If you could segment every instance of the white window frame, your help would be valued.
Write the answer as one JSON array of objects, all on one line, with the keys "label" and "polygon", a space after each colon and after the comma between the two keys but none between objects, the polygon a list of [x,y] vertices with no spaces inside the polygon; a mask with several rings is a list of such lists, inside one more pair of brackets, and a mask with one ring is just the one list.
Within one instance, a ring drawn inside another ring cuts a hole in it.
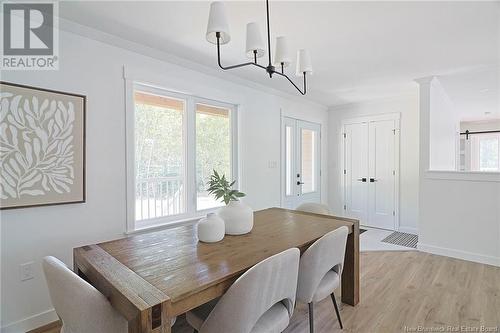
[{"label": "white window frame", "polygon": [[[238,106],[236,105],[192,95],[180,93],[139,82],[126,80],[126,170],[127,178],[126,182],[127,202],[126,214],[127,218],[126,233],[132,233],[144,230],[194,222],[208,213],[214,211],[219,207],[197,211],[196,172],[196,110],[195,105],[199,103],[229,109],[231,125],[231,167],[232,179],[236,181],[235,186],[239,187],[238,146]],[[135,111],[134,92],[137,90],[145,92],[185,100],[185,106],[183,135],[184,149],[184,161],[185,195],[186,213],[149,219],[148,227],[136,228],[135,193],[136,184],[135,155]]]}]

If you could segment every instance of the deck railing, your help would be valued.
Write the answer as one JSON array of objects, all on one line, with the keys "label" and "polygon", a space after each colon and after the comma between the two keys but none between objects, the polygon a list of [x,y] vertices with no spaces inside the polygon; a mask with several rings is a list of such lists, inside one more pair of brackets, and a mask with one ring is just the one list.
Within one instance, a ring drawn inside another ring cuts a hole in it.
[{"label": "deck railing", "polygon": [[184,204],[184,180],[182,176],[176,176],[172,177],[161,177],[142,179],[136,180],[136,221],[142,220],[156,218],[183,213],[185,211]]}]

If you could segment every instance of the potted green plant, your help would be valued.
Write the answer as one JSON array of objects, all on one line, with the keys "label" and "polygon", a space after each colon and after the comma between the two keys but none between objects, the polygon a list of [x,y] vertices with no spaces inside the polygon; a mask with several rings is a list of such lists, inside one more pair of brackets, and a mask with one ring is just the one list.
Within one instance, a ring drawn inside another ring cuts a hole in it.
[{"label": "potted green plant", "polygon": [[253,227],[253,210],[238,199],[243,198],[246,194],[233,188],[235,181],[228,181],[224,175],[221,176],[215,169],[210,177],[208,183],[209,186],[207,190],[209,194],[212,194],[218,200],[222,200],[226,205],[217,211],[218,215],[225,221],[225,233],[231,235],[238,235],[245,234],[251,231]]}]

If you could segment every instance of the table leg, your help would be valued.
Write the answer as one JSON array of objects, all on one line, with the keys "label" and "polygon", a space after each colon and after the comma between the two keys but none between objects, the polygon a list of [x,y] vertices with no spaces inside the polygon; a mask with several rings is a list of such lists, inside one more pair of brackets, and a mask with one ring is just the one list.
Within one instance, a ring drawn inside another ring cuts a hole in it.
[{"label": "table leg", "polygon": [[359,222],[356,221],[353,227],[353,232],[348,235],[346,249],[343,273],[342,272],[341,298],[342,302],[354,306],[359,303],[359,227]]},{"label": "table leg", "polygon": [[128,333],[171,333],[171,320],[167,316],[166,307],[159,304],[158,305],[144,311],[140,313],[138,317],[133,319],[128,322]]}]

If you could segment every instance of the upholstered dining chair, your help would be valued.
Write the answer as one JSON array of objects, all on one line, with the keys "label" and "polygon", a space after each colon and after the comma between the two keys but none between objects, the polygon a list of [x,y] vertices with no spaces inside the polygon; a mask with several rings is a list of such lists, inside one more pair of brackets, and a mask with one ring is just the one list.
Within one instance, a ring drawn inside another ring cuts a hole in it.
[{"label": "upholstered dining chair", "polygon": [[331,212],[327,205],[316,203],[303,203],[296,208],[296,210],[301,211],[319,214],[327,215],[331,215]]},{"label": "upholstered dining chair", "polygon": [[104,295],[69,269],[63,262],[52,256],[48,256],[43,259],[42,266],[46,278],[50,296],[53,305],[62,323],[61,333],[80,333],[97,332],[122,333],[128,331],[128,324],[124,317],[114,310]]},{"label": "upholstered dining chair", "polygon": [[204,333],[276,333],[283,332],[288,325],[294,309],[296,293],[300,251],[296,248],[292,248],[268,258],[255,265],[238,278],[223,296],[218,300],[214,300],[191,311],[186,314],[187,321],[193,328],[195,332]]},{"label": "upholstered dining chair", "polygon": [[329,296],[331,297],[339,323],[341,330],[343,327],[337,303],[335,299],[334,290],[339,287],[343,267],[348,230],[347,226],[343,226],[326,234],[310,246],[303,254],[300,260],[297,294],[297,300],[308,304],[309,308],[309,321],[310,333],[314,333],[314,303],[320,301]]}]

